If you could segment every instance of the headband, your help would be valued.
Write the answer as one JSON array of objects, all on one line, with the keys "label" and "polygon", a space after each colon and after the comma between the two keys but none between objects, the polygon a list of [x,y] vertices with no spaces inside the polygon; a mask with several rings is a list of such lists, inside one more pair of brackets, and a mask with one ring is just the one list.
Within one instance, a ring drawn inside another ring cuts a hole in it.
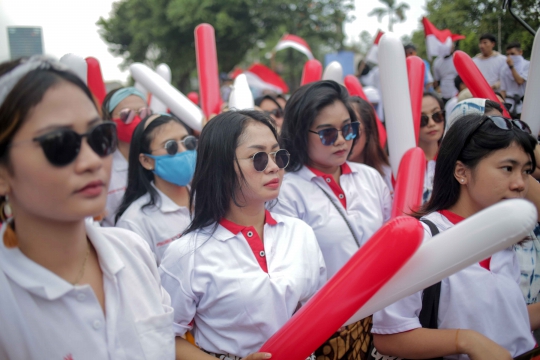
[{"label": "headband", "polygon": [[455,106],[450,113],[447,120],[448,128],[458,119],[464,116],[472,114],[484,114],[485,110],[485,105],[486,99],[478,98],[467,99],[462,101],[455,105]]},{"label": "headband", "polygon": [[134,95],[139,97],[145,101],[146,103],[146,99],[143,93],[134,87],[127,87],[119,90],[114,93],[111,98],[108,105],[108,109],[109,113],[113,113],[111,112],[117,107],[119,103],[129,96]]},{"label": "headband", "polygon": [[20,64],[10,71],[1,76],[0,77],[0,107],[16,85],[25,75],[34,70],[46,70],[69,71],[69,68],[52,57],[40,55],[36,55],[27,59],[23,59]]}]

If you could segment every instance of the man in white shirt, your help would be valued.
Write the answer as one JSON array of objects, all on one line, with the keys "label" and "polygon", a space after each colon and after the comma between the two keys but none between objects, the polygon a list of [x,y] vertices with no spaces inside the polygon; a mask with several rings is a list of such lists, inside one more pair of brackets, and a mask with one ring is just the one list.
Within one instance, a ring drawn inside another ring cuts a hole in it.
[{"label": "man in white shirt", "polygon": [[479,47],[480,53],[475,56],[473,60],[489,84],[494,90],[498,90],[500,87],[500,73],[502,68],[506,63],[506,57],[498,52],[493,50],[497,43],[497,40],[493,34],[483,34],[480,38]]},{"label": "man in white shirt", "polygon": [[433,77],[435,81],[435,87],[439,86],[439,90],[444,103],[448,102],[448,100],[457,95],[458,91],[454,83],[454,79],[458,74],[454,65],[452,56],[455,50],[455,44],[453,44],[451,53],[449,55],[442,57],[440,56],[435,59],[433,63]]},{"label": "man in white shirt", "polygon": [[505,100],[505,102],[512,105],[509,111],[514,118],[519,118],[522,108],[522,101],[525,91],[530,63],[522,57],[523,52],[519,43],[515,42],[516,43],[511,43],[506,46],[506,66],[503,66],[500,73],[501,83],[501,92]]}]

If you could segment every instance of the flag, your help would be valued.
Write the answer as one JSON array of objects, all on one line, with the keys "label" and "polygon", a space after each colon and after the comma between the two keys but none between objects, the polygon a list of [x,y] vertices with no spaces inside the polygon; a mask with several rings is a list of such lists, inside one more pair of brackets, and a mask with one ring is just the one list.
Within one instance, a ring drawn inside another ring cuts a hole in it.
[{"label": "flag", "polygon": [[269,68],[259,63],[255,63],[246,70],[236,69],[229,75],[234,80],[239,74],[243,73],[246,75],[249,86],[258,92],[266,90],[272,91],[278,94],[288,93],[289,89],[284,80],[276,73]]},{"label": "flag", "polygon": [[427,54],[429,58],[439,56],[443,57],[451,54],[452,49],[452,43],[458,40],[465,39],[465,36],[457,34],[452,34],[449,29],[440,30],[435,27],[426,17],[422,17],[422,23],[423,23],[426,41],[426,46]]},{"label": "flag", "polygon": [[365,61],[374,64],[378,64],[378,46],[380,39],[384,33],[383,31],[378,30],[376,37],[372,46],[369,50],[365,57]]},{"label": "flag", "polygon": [[278,42],[274,49],[274,53],[275,52],[282,50],[289,47],[301,52],[306,55],[309,59],[313,59],[314,57],[311,51],[309,46],[305,40],[300,37],[295,35],[285,34]]}]

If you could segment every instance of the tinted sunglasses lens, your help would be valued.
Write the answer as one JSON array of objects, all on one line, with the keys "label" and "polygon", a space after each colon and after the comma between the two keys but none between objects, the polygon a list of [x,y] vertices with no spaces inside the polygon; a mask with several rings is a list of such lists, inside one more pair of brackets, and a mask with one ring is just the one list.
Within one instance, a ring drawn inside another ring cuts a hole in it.
[{"label": "tinted sunglasses lens", "polygon": [[322,144],[326,146],[332,145],[336,140],[338,134],[338,130],[334,128],[332,128],[328,129],[320,130],[318,133],[321,139]]},{"label": "tinted sunglasses lens", "polygon": [[93,128],[88,135],[87,139],[88,143],[95,153],[101,157],[107,156],[111,154],[116,150],[117,146],[117,140],[116,127],[114,123],[109,122],[105,122]]},{"label": "tinted sunglasses lens", "polygon": [[283,116],[283,110],[282,110],[278,108],[279,109],[274,109],[272,112],[273,115],[277,118],[282,118]]},{"label": "tinted sunglasses lens", "polygon": [[120,116],[121,121],[127,124],[129,124],[133,119],[133,111],[129,109],[123,109],[120,113],[119,118]]},{"label": "tinted sunglasses lens", "polygon": [[176,155],[178,151],[178,144],[176,141],[172,140],[170,141],[169,141],[165,144],[165,148],[168,154],[171,155]]},{"label": "tinted sunglasses lens", "polygon": [[512,120],[513,124],[521,130],[527,133],[532,135],[532,131],[528,125],[528,124],[523,121],[519,120]]},{"label": "tinted sunglasses lens", "polygon": [[268,154],[264,152],[257,152],[253,157],[253,163],[255,170],[260,172],[265,170],[267,166],[268,162]]},{"label": "tinted sunglasses lens", "polygon": [[510,124],[509,126],[509,120],[502,117],[493,116],[495,117],[490,117],[490,118],[495,125],[499,128],[505,130],[510,130],[511,126]]},{"label": "tinted sunglasses lens", "polygon": [[353,139],[357,136],[359,128],[359,122],[355,122],[350,124],[345,125],[342,129],[342,133],[345,139],[345,140],[349,141]]},{"label": "tinted sunglasses lens", "polygon": [[57,166],[63,166],[72,162],[77,156],[79,152],[81,144],[81,136],[71,130],[63,130],[52,133],[38,139],[46,157],[51,164]]},{"label": "tinted sunglasses lens", "polygon": [[193,136],[187,136],[183,141],[183,143],[186,149],[189,150],[195,150],[197,146],[197,139]]},{"label": "tinted sunglasses lens", "polygon": [[281,149],[276,152],[275,157],[275,161],[277,165],[280,169],[282,169],[286,168],[289,162],[290,156],[290,155],[287,150]]},{"label": "tinted sunglasses lens", "polygon": [[427,125],[429,121],[429,117],[427,115],[423,114],[422,113],[420,120],[421,118],[420,126],[423,127],[427,126]]},{"label": "tinted sunglasses lens", "polygon": [[149,108],[141,108],[139,111],[139,115],[141,119],[144,119],[149,116],[152,115],[152,110]]},{"label": "tinted sunglasses lens", "polygon": [[432,119],[433,119],[435,123],[440,123],[444,121],[444,113],[443,111],[439,111],[433,114],[432,115]]}]

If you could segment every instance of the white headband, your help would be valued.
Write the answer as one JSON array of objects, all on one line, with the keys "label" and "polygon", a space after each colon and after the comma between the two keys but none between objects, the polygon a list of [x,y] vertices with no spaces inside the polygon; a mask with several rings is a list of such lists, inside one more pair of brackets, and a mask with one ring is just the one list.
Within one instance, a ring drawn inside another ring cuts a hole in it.
[{"label": "white headband", "polygon": [[34,70],[39,69],[46,70],[51,69],[63,71],[69,71],[68,67],[62,64],[52,57],[40,55],[35,55],[26,60],[22,60],[20,65],[16,66],[14,69],[0,77],[0,106],[2,105],[6,98],[18,82],[28,73]]}]

